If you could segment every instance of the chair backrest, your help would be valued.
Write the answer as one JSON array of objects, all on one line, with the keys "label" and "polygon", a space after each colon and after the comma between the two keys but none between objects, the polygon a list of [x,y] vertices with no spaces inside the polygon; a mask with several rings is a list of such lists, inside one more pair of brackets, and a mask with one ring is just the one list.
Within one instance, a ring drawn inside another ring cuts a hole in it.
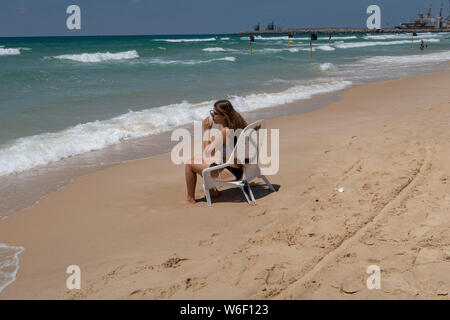
[{"label": "chair backrest", "polygon": [[248,125],[241,131],[238,138],[235,146],[233,150],[228,158],[227,163],[233,163],[236,158],[238,159],[238,163],[244,165],[244,178],[249,179],[256,177],[260,175],[260,169],[258,165],[259,154],[264,137],[264,136],[260,134],[258,130],[265,127],[265,120],[259,120]]}]

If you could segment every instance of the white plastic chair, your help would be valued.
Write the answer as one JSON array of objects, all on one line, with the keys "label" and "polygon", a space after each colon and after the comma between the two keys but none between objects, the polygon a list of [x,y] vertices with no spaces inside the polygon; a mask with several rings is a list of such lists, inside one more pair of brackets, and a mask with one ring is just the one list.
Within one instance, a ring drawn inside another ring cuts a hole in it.
[{"label": "white plastic chair", "polygon": [[[261,147],[262,139],[258,140],[257,130],[264,127],[264,120],[259,120],[245,127],[237,140],[236,144],[228,159],[225,163],[213,167],[207,168],[202,171],[203,179],[203,186],[208,205],[211,206],[211,199],[209,191],[212,188],[218,186],[230,186],[239,187],[242,191],[248,203],[251,201],[256,204],[254,196],[249,184],[253,179],[262,178],[268,186],[271,191],[276,191],[265,175],[261,174],[261,170],[258,164],[259,154]],[[216,180],[211,177],[211,173],[233,164],[238,150],[244,150],[248,161],[243,166],[243,177],[237,181],[225,182]],[[248,153],[250,145],[254,147],[253,151],[256,151],[252,154]],[[253,130],[253,135],[249,132]]]}]

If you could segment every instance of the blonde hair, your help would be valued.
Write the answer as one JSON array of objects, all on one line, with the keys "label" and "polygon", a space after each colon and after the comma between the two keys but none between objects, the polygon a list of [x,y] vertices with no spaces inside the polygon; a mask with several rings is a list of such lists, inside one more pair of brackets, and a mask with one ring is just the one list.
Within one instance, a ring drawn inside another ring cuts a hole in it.
[{"label": "blonde hair", "polygon": [[247,123],[243,118],[233,107],[230,101],[226,100],[220,100],[216,102],[215,101],[214,108],[215,110],[223,115],[225,119],[225,127],[236,130],[237,129],[244,129],[247,125]]}]

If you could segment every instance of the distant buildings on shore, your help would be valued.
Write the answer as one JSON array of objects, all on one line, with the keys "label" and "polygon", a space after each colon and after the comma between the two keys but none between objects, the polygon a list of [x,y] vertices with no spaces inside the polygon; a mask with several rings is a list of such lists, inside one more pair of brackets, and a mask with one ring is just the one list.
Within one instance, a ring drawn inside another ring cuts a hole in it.
[{"label": "distant buildings on shore", "polygon": [[423,13],[419,13],[417,18],[410,22],[402,23],[395,28],[404,29],[435,29],[450,28],[450,0],[449,1],[449,14],[445,19],[443,16],[443,9],[444,5],[442,3],[439,14],[440,15],[433,17],[431,15],[432,6],[431,3],[426,17],[424,17]]},{"label": "distant buildings on shore", "polygon": [[[444,4],[441,4],[439,15],[435,16],[431,16],[432,5],[430,3],[426,18],[423,13],[419,13],[417,18],[410,22],[404,22],[394,28],[371,30],[360,28],[314,28],[290,29],[282,30],[281,26],[276,26],[274,21],[269,22],[265,29],[261,31],[261,24],[259,23],[254,26],[253,31],[255,33],[307,33],[311,32],[328,33],[332,34],[335,33],[349,33],[372,32],[379,32],[396,33],[406,31],[412,31],[416,32],[425,31],[450,31],[450,0],[449,1],[449,13],[447,17],[443,17]],[[237,34],[242,34],[251,33],[251,31],[242,31]]]},{"label": "distant buildings on shore", "polygon": [[[265,31],[280,31],[283,29],[279,26],[275,26],[274,21],[272,21],[266,26]],[[261,31],[260,28],[260,23],[258,23],[258,24],[254,26],[254,31]]]}]

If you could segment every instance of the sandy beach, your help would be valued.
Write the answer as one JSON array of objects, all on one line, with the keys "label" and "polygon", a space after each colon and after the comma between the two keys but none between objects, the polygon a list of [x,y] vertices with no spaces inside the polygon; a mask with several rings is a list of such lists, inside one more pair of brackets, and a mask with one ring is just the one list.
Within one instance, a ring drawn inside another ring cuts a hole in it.
[{"label": "sandy beach", "polygon": [[[185,195],[184,167],[173,165],[168,154],[122,164],[86,175],[45,198],[32,207],[0,221],[0,242],[26,248],[19,256],[20,268],[16,280],[0,294],[0,299],[448,299],[450,288],[450,101],[450,71],[411,76],[398,80],[361,85],[344,91],[341,100],[321,109],[301,115],[292,115],[267,121],[267,127],[280,129],[280,169],[277,175],[268,177],[278,191],[270,192],[259,180],[253,188],[257,201],[257,205],[248,205],[238,189],[224,190],[210,208],[206,205],[200,179],[197,184],[197,205],[187,206],[180,204]],[[69,291],[66,287],[66,267],[77,264],[81,269],[82,289]],[[381,270],[381,289],[368,290],[366,268],[377,264]]]}]

